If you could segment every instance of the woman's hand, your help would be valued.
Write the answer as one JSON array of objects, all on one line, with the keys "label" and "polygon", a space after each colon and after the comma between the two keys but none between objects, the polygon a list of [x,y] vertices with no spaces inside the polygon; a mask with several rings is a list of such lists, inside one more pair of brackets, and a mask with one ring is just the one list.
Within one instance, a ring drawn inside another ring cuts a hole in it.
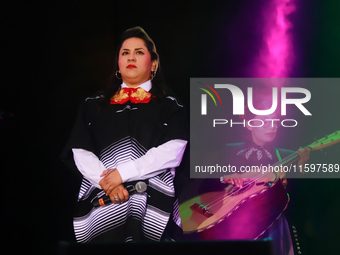
[{"label": "woman's hand", "polygon": [[116,170],[118,169],[110,169],[103,171],[103,172],[100,177],[103,177],[99,183],[99,184],[104,191],[105,191],[107,196],[109,196],[114,189],[119,185],[122,184],[122,179],[119,173],[120,172]]},{"label": "woman's hand", "polygon": [[295,153],[298,154],[300,156],[300,160],[298,161],[298,165],[299,169],[304,169],[304,165],[309,161],[310,153],[310,149],[307,147],[304,148],[300,147],[300,149]]},{"label": "woman's hand", "polygon": [[[122,184],[120,184],[112,190],[112,191],[109,195],[112,202],[115,203],[115,204],[124,202],[128,200],[129,198],[129,194],[128,192]],[[118,198],[120,199],[117,199]]]}]

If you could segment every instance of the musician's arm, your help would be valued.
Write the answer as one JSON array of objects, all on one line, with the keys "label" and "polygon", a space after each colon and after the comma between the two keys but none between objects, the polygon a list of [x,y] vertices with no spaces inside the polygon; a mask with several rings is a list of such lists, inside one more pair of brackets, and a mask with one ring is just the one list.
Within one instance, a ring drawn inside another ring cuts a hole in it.
[{"label": "musician's arm", "polygon": [[[300,149],[295,153],[298,154],[300,156],[300,160],[298,162],[298,167],[299,169],[303,169],[305,168],[305,164],[309,161],[310,157],[310,149],[307,147],[304,148],[300,147]],[[302,173],[304,173],[303,171]]]},{"label": "musician's arm", "polygon": [[238,188],[242,188],[243,187],[243,183],[244,181],[240,174],[235,173],[231,175],[226,175],[222,177],[220,178],[222,179],[220,179],[222,183],[226,183],[234,185],[238,187]]}]

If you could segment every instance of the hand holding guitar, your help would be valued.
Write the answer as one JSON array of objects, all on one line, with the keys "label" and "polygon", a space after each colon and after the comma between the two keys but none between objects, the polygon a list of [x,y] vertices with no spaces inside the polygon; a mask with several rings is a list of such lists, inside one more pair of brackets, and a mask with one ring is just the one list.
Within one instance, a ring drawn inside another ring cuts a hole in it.
[{"label": "hand holding guitar", "polygon": [[[298,165],[299,169],[304,169],[305,164],[309,161],[310,155],[310,149],[307,147],[304,148],[300,147],[298,151],[295,153],[298,154],[300,156],[300,160],[298,161]],[[305,171],[301,172],[304,173],[304,172]]]},{"label": "hand holding guitar", "polygon": [[[198,234],[200,238],[210,240],[214,239],[219,240],[223,239],[227,240],[242,239],[255,239],[262,235],[265,230],[278,218],[286,207],[289,199],[287,193],[279,180],[285,176],[284,173],[278,179],[276,174],[271,175],[267,172],[260,175],[258,174],[256,179],[249,177],[251,181],[246,180],[245,175],[236,174],[223,176],[222,181],[236,186],[240,188],[243,187],[243,193],[229,186],[222,191],[207,192],[183,202],[179,206],[184,234],[189,234],[193,233]],[[340,130],[315,141],[309,145],[291,154],[272,165],[274,167],[287,166],[298,161],[298,164],[303,166],[309,160],[310,150],[320,150],[336,143],[340,142]],[[267,185],[256,182],[258,180],[263,183],[272,183]]]},{"label": "hand holding guitar", "polygon": [[243,179],[240,174],[235,173],[231,175],[227,175],[223,176],[223,182],[226,183],[234,185],[241,189],[242,188],[243,188],[244,181],[244,177]]}]

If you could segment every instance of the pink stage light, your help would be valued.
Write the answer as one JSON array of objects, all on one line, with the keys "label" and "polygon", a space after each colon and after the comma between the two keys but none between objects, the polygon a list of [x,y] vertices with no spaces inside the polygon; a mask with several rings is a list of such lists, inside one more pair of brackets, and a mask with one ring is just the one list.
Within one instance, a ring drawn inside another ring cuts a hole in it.
[{"label": "pink stage light", "polygon": [[293,65],[295,57],[293,49],[292,36],[289,30],[293,27],[289,19],[288,15],[296,10],[296,6],[294,4],[294,0],[273,0],[266,5],[262,12],[263,18],[263,28],[262,32],[263,36],[263,44],[259,51],[259,56],[255,58],[254,69],[254,77],[269,78],[280,78],[289,77],[289,75]]}]

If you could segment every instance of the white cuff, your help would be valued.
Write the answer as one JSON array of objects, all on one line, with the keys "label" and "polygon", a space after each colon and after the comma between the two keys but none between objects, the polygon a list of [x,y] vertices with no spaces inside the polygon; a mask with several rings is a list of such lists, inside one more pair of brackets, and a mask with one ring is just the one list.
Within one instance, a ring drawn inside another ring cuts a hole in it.
[{"label": "white cuff", "polygon": [[139,176],[139,172],[134,161],[129,161],[118,165],[116,169],[117,169],[120,174],[123,183],[128,181],[131,180],[132,177],[135,177]]},{"label": "white cuff", "polygon": [[77,149],[73,148],[72,150],[74,158],[75,163],[77,167],[81,174],[97,188],[101,188],[99,184],[100,180],[102,179],[100,176],[104,170],[106,170],[105,166],[103,164],[98,158],[96,155],[89,151],[82,149]]},{"label": "white cuff", "polygon": [[163,172],[169,168],[174,168],[180,165],[187,143],[188,142],[184,140],[176,139],[167,142],[157,147],[154,147],[148,150],[146,154],[139,158],[132,161],[133,160],[121,164],[116,167],[120,174],[123,181],[124,182],[145,179],[147,179],[157,175]]}]

